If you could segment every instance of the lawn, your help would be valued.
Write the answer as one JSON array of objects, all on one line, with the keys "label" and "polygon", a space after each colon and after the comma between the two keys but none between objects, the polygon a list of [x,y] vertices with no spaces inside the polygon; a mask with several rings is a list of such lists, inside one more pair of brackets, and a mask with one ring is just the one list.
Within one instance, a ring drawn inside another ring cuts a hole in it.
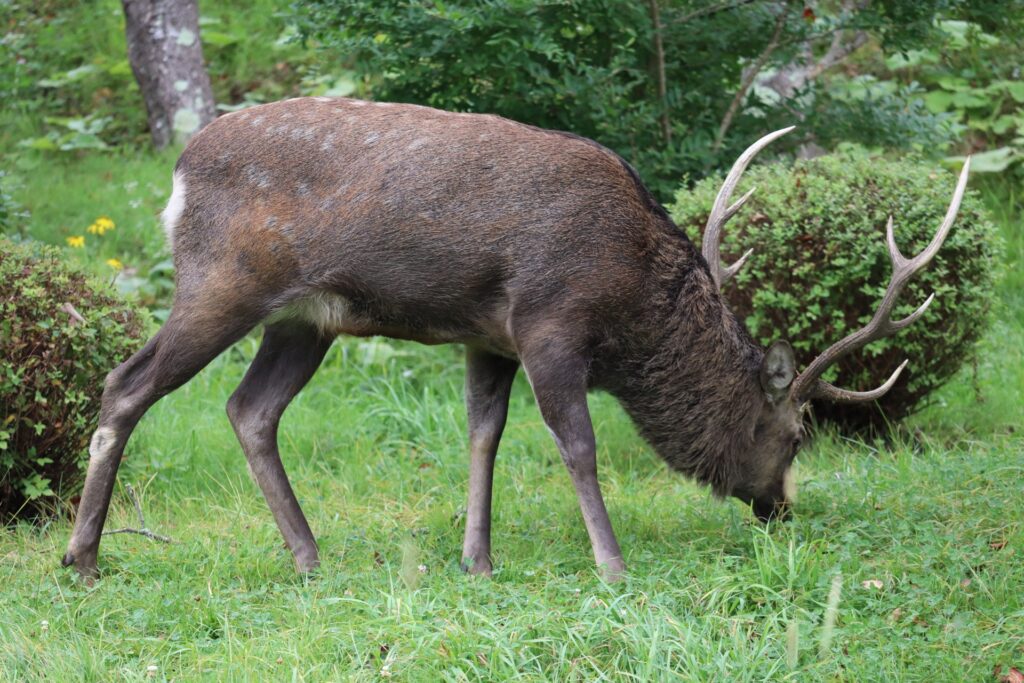
[{"label": "lawn", "polygon": [[[100,551],[101,580],[87,588],[58,564],[71,529],[67,520],[0,531],[0,680],[532,680],[871,681],[998,680],[994,670],[1024,663],[1024,514],[1021,510],[1024,338],[1019,215],[1011,191],[988,184],[984,189],[1008,244],[996,325],[984,341],[977,369],[967,369],[889,443],[847,440],[825,430],[798,458],[799,497],[793,522],[763,527],[737,501],[722,502],[667,470],[640,440],[612,398],[592,395],[602,483],[629,569],[627,580],[608,586],[597,576],[570,480],[520,376],[495,475],[494,579],[469,578],[458,570],[468,467],[460,348],[339,339],[318,375],[288,410],[280,432],[285,464],[320,544],[323,566],[313,579],[299,578],[234,438],[223,407],[256,350],[258,336],[247,338],[147,414],[128,447],[119,480],[139,489],[148,527],[174,540],[166,545],[135,535],[107,536]],[[166,198],[173,155],[141,153],[52,160],[25,155],[17,197],[34,215],[27,231],[56,245],[103,214],[116,220],[116,231],[70,254],[102,272],[104,258],[159,252],[155,213]],[[107,528],[137,525],[131,501],[119,486]],[[48,176],[23,172],[35,162]],[[59,202],[46,185],[63,187]]]}]

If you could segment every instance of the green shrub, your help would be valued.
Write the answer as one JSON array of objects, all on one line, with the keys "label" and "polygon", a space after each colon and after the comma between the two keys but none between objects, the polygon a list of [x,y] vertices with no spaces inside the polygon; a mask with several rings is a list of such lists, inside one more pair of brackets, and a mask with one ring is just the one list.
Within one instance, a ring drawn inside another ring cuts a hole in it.
[{"label": "green shrub", "polygon": [[[751,246],[755,253],[724,292],[731,306],[759,342],[766,344],[777,338],[789,339],[802,367],[831,344],[866,323],[874,313],[890,279],[891,267],[885,242],[885,220],[892,214],[896,243],[907,257],[924,249],[943,219],[955,185],[956,177],[915,160],[889,161],[851,149],[844,153],[789,165],[765,165],[750,169],[735,196],[751,185],[759,188],[745,208],[725,227],[722,256],[729,263]],[[880,385],[903,359],[911,362],[894,388],[874,405],[816,404],[816,415],[848,429],[880,428],[911,413],[927,395],[951,377],[974,353],[975,343],[987,328],[999,239],[978,198],[968,192],[952,230],[937,257],[905,287],[893,317],[908,315],[933,291],[937,298],[919,321],[895,336],[880,340],[838,362],[823,378],[845,388],[864,390]],[[721,179],[708,177],[691,190],[680,190],[670,211],[681,228],[698,242]]]},{"label": "green shrub", "polygon": [[17,244],[0,235],[0,521],[37,515],[53,508],[77,489],[87,457],[87,446],[97,418],[105,374],[140,346],[146,317],[118,297],[113,289],[92,282],[83,274],[62,263],[58,250],[33,244]]}]

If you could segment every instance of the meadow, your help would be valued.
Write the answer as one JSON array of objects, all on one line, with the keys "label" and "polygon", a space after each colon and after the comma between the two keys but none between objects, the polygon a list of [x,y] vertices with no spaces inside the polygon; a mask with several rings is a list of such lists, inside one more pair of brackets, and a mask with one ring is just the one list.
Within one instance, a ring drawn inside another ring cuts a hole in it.
[{"label": "meadow", "polygon": [[[521,375],[516,380],[495,474],[493,579],[473,578],[459,571],[468,469],[462,350],[377,339],[338,339],[320,370],[284,415],[279,437],[284,464],[320,545],[322,566],[314,576],[300,577],[246,465],[223,408],[260,344],[256,331],[147,413],[128,445],[106,528],[140,526],[126,484],[137,490],[148,529],[171,538],[167,544],[129,533],[103,537],[99,581],[88,587],[59,565],[72,527],[67,517],[0,528],[0,681],[223,680],[354,681],[1000,681],[1013,666],[1024,670],[1024,241],[1019,182],[992,172],[972,179],[1000,227],[1004,245],[993,323],[977,356],[918,413],[883,438],[852,438],[822,427],[796,460],[798,496],[791,522],[762,525],[737,500],[721,501],[667,469],[641,440],[611,396],[591,395],[601,483],[629,571],[623,581],[608,585],[599,577],[569,477]],[[0,112],[3,188],[27,211],[20,236],[64,247],[67,258],[137,297],[161,319],[172,278],[158,214],[167,201],[176,149],[152,152],[135,124],[144,118],[139,104],[110,124],[120,142],[102,150],[46,151],[19,144],[62,125],[39,117],[51,101],[13,101]],[[219,36],[207,52],[219,97],[256,83],[264,100],[327,84],[326,75],[303,75],[311,54],[283,39],[274,1],[231,2],[204,16],[204,31]],[[41,27],[38,41],[63,71],[88,58],[116,82],[79,98],[113,112],[133,97],[125,70],[118,2],[62,3],[63,33]],[[116,226],[102,235],[87,231],[102,216]]]}]

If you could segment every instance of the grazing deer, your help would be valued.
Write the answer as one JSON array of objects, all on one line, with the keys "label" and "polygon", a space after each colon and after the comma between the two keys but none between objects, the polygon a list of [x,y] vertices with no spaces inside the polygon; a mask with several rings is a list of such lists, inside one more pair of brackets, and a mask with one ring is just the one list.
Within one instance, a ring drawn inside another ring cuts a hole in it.
[{"label": "grazing deer", "polygon": [[226,409],[250,467],[301,572],[318,566],[318,547],[282,468],[275,435],[282,412],[316,370],[336,335],[380,335],[429,343],[465,344],[470,463],[463,567],[474,574],[491,574],[490,516],[493,469],[514,376],[521,365],[573,481],[596,561],[612,579],[626,567],[600,492],[587,391],[598,387],[616,396],[656,452],[675,470],[748,503],[763,521],[787,511],[784,483],[802,438],[801,410],[812,397],[852,402],[876,400],[894,384],[906,362],[879,388],[862,393],[839,389],[819,379],[828,366],[855,349],[904,328],[920,316],[933,298],[900,322],[889,317],[906,282],[935,256],[953,222],[968,179],[966,163],[944,221],[927,249],[909,261],[896,248],[891,219],[886,234],[895,274],[871,323],[835,344],[797,375],[792,348],[784,341],[762,350],[726,306],[719,288],[743,263],[723,267],[719,254],[720,230],[751,194],[730,205],[729,198],[752,157],[789,128],[766,135],[736,160],[711,210],[701,253],[674,224],[623,159],[590,140],[490,116],[452,113],[419,106],[316,97],[259,106],[219,118],[194,137],[175,166],[173,192],[162,217],[174,252],[177,286],[172,312],[158,334],[107,377],[82,498],[64,562],[88,577],[94,576],[100,537],[125,443],[144,412],[261,322],[265,327],[262,345]]}]

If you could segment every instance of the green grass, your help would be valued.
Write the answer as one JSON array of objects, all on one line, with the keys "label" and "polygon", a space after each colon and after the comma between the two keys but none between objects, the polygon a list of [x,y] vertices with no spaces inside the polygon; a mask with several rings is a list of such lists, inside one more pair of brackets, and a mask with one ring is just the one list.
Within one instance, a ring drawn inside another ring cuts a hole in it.
[{"label": "green grass", "polygon": [[[630,571],[626,582],[608,586],[597,577],[571,484],[521,377],[516,386],[495,479],[495,579],[471,579],[458,570],[467,470],[460,350],[386,342],[339,341],[314,380],[288,410],[280,435],[285,464],[321,545],[323,567],[316,579],[299,579],[222,411],[258,341],[248,338],[147,414],[129,445],[119,480],[140,489],[149,527],[174,539],[168,546],[130,535],[105,537],[101,551],[102,581],[87,589],[58,565],[71,529],[68,521],[19,526],[0,535],[0,680],[131,680],[147,678],[183,680],[609,680],[763,681],[993,680],[992,669],[1024,662],[1024,516],[1021,512],[1024,338],[1020,293],[1021,231],[1009,189],[987,188],[1008,244],[998,323],[985,342],[975,378],[968,368],[889,446],[848,441],[826,433],[799,457],[799,499],[793,523],[763,528],[738,503],[713,501],[705,491],[668,472],[642,443],[611,398],[592,396],[603,487]],[[66,228],[109,214],[119,225],[93,253],[75,250],[74,258],[157,258],[161,236],[153,215],[164,199],[173,155],[141,154],[39,162],[40,175],[25,173],[17,197],[34,214],[27,233],[60,244]],[[119,487],[107,528],[136,525],[130,501]],[[830,588],[837,575],[842,580],[834,632],[823,625]],[[63,188],[58,202],[44,191],[47,184]]]}]

